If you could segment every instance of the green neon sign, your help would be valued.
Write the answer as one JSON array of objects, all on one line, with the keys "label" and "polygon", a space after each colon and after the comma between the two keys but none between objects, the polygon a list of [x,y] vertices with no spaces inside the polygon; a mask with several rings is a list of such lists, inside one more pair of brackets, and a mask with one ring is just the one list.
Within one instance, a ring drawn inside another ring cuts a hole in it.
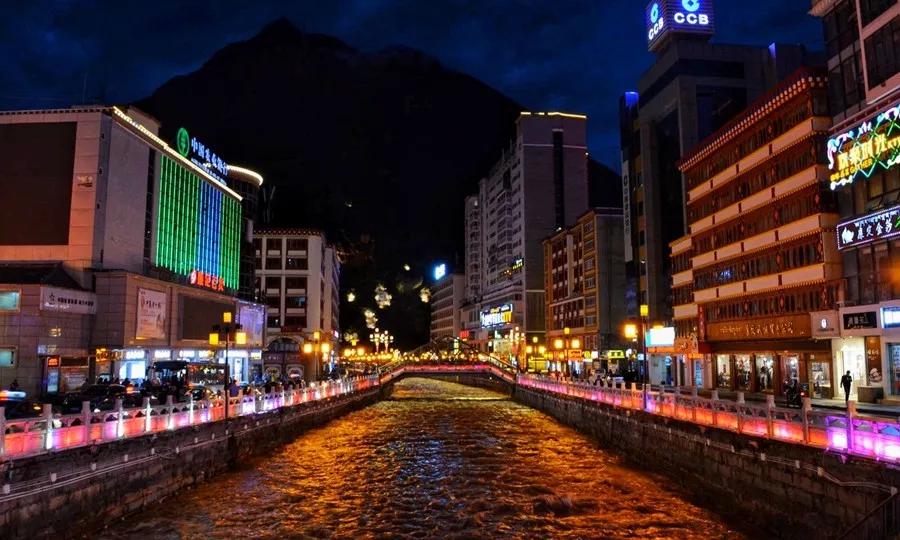
[{"label": "green neon sign", "polygon": [[183,127],[178,130],[176,140],[176,144],[177,150],[181,155],[185,157],[189,157],[191,149],[190,137],[187,130]]}]

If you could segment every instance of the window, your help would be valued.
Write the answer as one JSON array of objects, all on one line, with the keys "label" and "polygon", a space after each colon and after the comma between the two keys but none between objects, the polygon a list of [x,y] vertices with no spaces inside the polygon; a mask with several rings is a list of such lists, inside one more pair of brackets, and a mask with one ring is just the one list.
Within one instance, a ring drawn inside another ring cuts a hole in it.
[{"label": "window", "polygon": [[584,269],[587,270],[592,270],[594,267],[594,259],[595,258],[591,257],[589,258],[584,260]]},{"label": "window", "polygon": [[589,221],[584,224],[583,229],[584,233],[589,233],[593,232],[594,228],[594,223],[593,221]]},{"label": "window", "polygon": [[285,308],[305,308],[307,304],[307,297],[304,295],[300,295],[296,296],[287,296],[285,299]]},{"label": "window", "polygon": [[295,257],[290,257],[286,259],[285,269],[290,270],[308,270],[308,259],[304,257],[303,258]]},{"label": "window", "polygon": [[287,251],[307,251],[308,247],[308,239],[304,238],[291,238],[287,240]]},{"label": "window", "polygon": [[885,25],[866,39],[864,44],[866,64],[868,87],[871,90],[885,82],[900,70],[900,27],[900,17],[895,17],[890,23]]},{"label": "window", "polygon": [[18,311],[20,306],[20,299],[21,295],[20,291],[4,290],[6,291],[0,291],[0,311]]},{"label": "window", "polygon": [[591,240],[587,240],[584,244],[584,250],[585,252],[589,252],[594,250],[595,243],[593,239],[589,239]]},{"label": "window", "polygon": [[863,27],[869,24],[895,4],[897,0],[860,0],[860,17]]},{"label": "window", "polygon": [[597,318],[596,315],[587,315],[585,318],[585,325],[588,326],[596,326],[597,322]]},{"label": "window", "polygon": [[300,276],[295,276],[293,277],[286,277],[285,282],[286,289],[291,290],[305,290],[307,287],[307,278]]},{"label": "window", "polygon": [[585,289],[588,290],[594,289],[596,286],[596,281],[594,277],[587,277],[585,281]]},{"label": "window", "polygon": [[15,349],[8,348],[4,349],[0,349],[0,368],[10,368],[15,367]]},{"label": "window", "polygon": [[270,270],[282,270],[281,257],[267,257],[265,264],[265,269]]},{"label": "window", "polygon": [[282,239],[278,238],[269,238],[266,242],[266,248],[268,252],[270,250],[275,251],[280,251],[282,247]]},{"label": "window", "polygon": [[267,328],[280,328],[281,326],[281,318],[277,316],[269,316],[267,319]]},{"label": "window", "polygon": [[265,279],[266,289],[271,289],[280,290],[281,286],[281,277],[277,276],[267,276]]},{"label": "window", "polygon": [[284,326],[290,329],[301,329],[306,327],[306,316],[286,316]]},{"label": "window", "polygon": [[596,302],[597,298],[596,295],[591,294],[593,295],[586,296],[585,299],[585,307],[588,308],[592,308],[596,306]]},{"label": "window", "polygon": [[276,309],[280,309],[281,306],[280,301],[280,296],[276,295],[266,296],[266,303],[268,307]]}]

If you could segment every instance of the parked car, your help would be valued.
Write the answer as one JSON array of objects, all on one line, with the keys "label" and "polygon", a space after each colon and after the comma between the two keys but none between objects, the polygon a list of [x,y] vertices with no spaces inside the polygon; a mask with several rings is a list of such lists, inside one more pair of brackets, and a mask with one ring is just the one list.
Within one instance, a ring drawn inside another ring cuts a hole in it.
[{"label": "parked car", "polygon": [[83,390],[82,392],[69,394],[63,399],[61,406],[61,412],[64,414],[72,414],[80,412],[82,408],[82,402],[87,401],[90,403],[91,410],[99,410],[99,406],[111,397],[114,404],[116,397],[128,395],[126,387],[121,385],[111,384],[94,384]]},{"label": "parked car", "polygon": [[6,420],[13,420],[41,417],[43,409],[43,404],[35,401],[29,400],[25,392],[13,391],[0,391],[0,407],[4,407]]},{"label": "parked car", "polygon": [[[123,409],[129,409],[138,408],[143,406],[143,400],[144,396],[138,392],[133,392],[122,394],[110,394],[105,397],[97,404],[92,406],[95,411],[110,411],[116,409],[116,401],[121,398],[123,402]],[[151,406],[159,405],[160,401],[154,396],[148,395]]]}]

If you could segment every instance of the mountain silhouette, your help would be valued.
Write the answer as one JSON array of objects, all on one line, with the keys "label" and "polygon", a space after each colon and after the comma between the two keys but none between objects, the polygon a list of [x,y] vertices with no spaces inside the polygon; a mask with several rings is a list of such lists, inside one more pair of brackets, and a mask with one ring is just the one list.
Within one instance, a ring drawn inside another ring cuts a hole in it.
[{"label": "mountain silhouette", "polygon": [[[462,267],[463,197],[476,192],[479,179],[487,173],[515,132],[514,121],[525,107],[472,77],[444,67],[437,59],[403,45],[372,53],[360,52],[334,37],[303,32],[283,18],[266,25],[254,38],[225,46],[195,72],[173,78],[135,105],[162,121],[161,135],[171,142],[182,125],[230,163],[258,170],[265,178],[265,189],[275,189],[263,221],[257,220],[257,226],[321,228],[342,253],[341,289],[356,291],[359,299],[355,304],[342,303],[341,326],[367,336],[360,309],[374,306],[374,285],[383,282],[393,293],[392,307],[378,311],[381,327],[390,329],[402,346],[420,345],[428,336],[428,308],[413,290],[438,260]],[[618,176],[594,161],[591,165],[592,205],[622,205]]]}]

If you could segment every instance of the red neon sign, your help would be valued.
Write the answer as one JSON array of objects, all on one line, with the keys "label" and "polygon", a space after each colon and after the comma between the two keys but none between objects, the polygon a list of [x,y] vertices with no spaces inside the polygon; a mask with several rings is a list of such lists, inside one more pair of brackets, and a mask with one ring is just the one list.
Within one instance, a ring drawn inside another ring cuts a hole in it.
[{"label": "red neon sign", "polygon": [[208,273],[195,269],[191,271],[189,279],[191,284],[202,287],[218,291],[224,291],[224,279]]}]

